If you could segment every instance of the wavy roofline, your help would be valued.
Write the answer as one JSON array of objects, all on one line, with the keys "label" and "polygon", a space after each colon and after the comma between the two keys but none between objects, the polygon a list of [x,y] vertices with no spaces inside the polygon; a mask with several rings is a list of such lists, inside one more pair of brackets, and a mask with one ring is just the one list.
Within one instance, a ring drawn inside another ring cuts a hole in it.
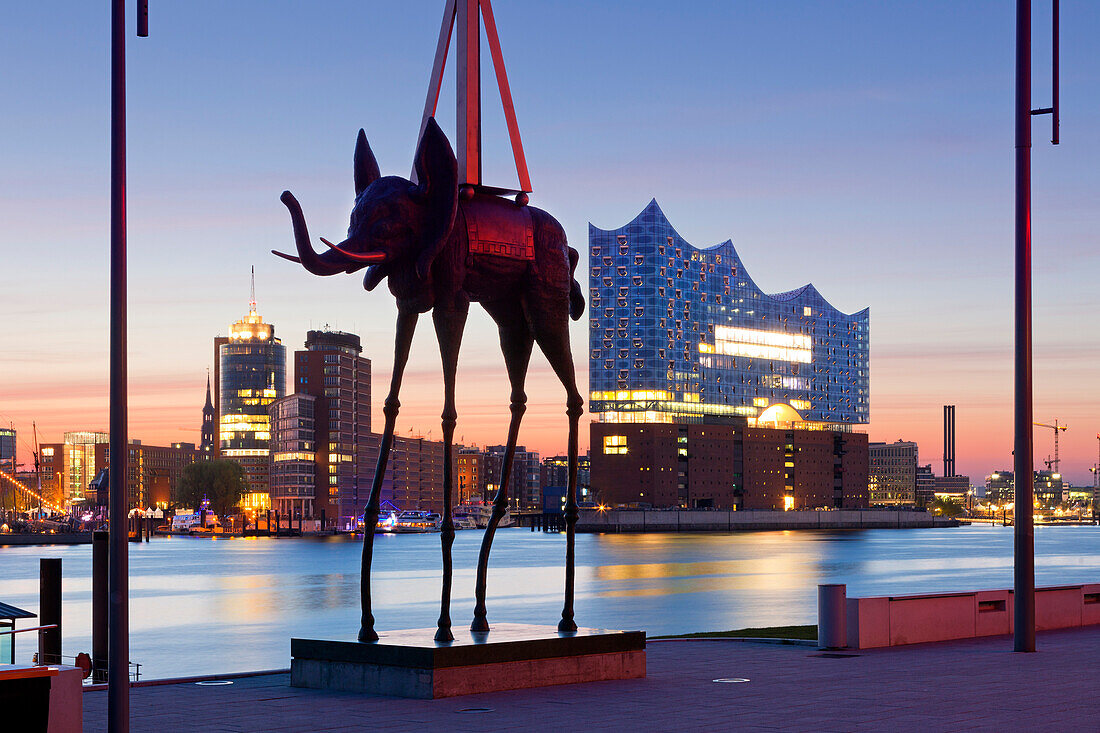
[{"label": "wavy roofline", "polygon": [[741,276],[764,297],[780,302],[788,302],[803,296],[815,299],[832,311],[849,320],[863,320],[869,317],[869,306],[849,314],[837,308],[823,296],[812,282],[791,290],[774,293],[765,292],[753,279],[731,238],[717,244],[706,247],[696,246],[684,238],[668,218],[654,196],[641,211],[625,224],[615,228],[606,229],[589,222],[590,236],[593,230],[606,234],[614,234],[639,222],[648,211],[654,210],[679,240],[690,249],[703,254],[722,250],[730,250],[740,266]]}]

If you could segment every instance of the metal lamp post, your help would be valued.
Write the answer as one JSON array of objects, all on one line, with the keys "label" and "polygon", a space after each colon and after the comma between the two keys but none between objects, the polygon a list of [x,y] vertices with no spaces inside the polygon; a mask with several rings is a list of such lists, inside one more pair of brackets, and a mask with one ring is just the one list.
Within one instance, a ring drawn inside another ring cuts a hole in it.
[{"label": "metal lamp post", "polygon": [[1034,584],[1033,469],[1032,335],[1031,178],[1031,116],[1045,114],[1052,114],[1052,144],[1059,143],[1059,0],[1053,0],[1053,82],[1051,107],[1032,110],[1031,105],[1031,0],[1017,0],[1015,118],[1015,304],[1014,465],[1015,477],[1014,555],[1014,652],[1035,652],[1035,589]]},{"label": "metal lamp post", "polygon": [[[111,178],[110,201],[110,445],[112,469],[109,473],[108,646],[108,729],[113,733],[126,733],[129,729],[128,578],[127,486],[128,482],[127,335],[126,174],[125,0],[111,0]],[[148,9],[146,0],[137,0],[137,32],[139,36],[148,36]]]}]

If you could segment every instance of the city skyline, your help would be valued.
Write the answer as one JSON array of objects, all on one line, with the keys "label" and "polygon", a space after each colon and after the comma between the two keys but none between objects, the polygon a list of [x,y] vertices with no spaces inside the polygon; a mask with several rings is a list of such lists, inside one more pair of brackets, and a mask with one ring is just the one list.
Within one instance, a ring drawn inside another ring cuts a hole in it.
[{"label": "city skyline", "polygon": [[[869,2],[832,10],[807,2],[780,9],[701,4],[669,14],[664,4],[562,4],[540,9],[540,33],[531,32],[531,8],[501,3],[497,15],[535,188],[532,201],[559,214],[574,247],[584,247],[586,226],[616,227],[655,196],[689,242],[732,241],[764,291],[779,292],[813,281],[843,311],[873,309],[871,440],[916,440],[923,462],[939,468],[942,404],[958,405],[958,472],[975,478],[1011,465],[1011,14],[994,3],[880,8]],[[314,234],[331,238],[345,227],[354,133],[365,126],[384,172],[408,173],[440,4],[426,0],[402,6],[334,4],[322,13],[287,2],[262,15],[201,3],[157,11],[154,44],[131,44],[131,436],[156,445],[198,441],[210,341],[244,311],[249,265],[257,265],[260,308],[295,349],[308,330],[325,324],[360,335],[383,394],[392,356],[393,304],[386,293],[365,294],[356,278],[312,282],[266,252],[289,245],[290,229],[277,194],[293,187],[313,214]],[[13,113],[0,123],[2,236],[16,280],[10,285],[0,422],[17,427],[22,461],[35,419],[41,443],[59,439],[64,430],[103,430],[107,423],[106,17],[103,9],[70,3],[14,9],[12,42],[0,51],[6,67],[23,70],[2,82]],[[1090,277],[1100,173],[1084,163],[1099,150],[1086,131],[1100,123],[1100,81],[1084,59],[1100,18],[1097,8],[1079,5],[1063,33],[1063,146],[1050,150],[1041,124],[1035,134],[1035,420],[1070,425],[1061,438],[1063,471],[1074,484],[1090,483],[1099,430],[1095,335],[1072,321],[1100,305]],[[504,377],[494,329],[486,317],[472,313],[460,371],[458,437],[486,446],[504,441],[507,401],[483,399]],[[398,428],[438,436],[442,392],[435,344],[422,332],[414,344]],[[522,442],[547,455],[562,453],[566,426],[560,388],[540,355],[532,364]],[[486,120],[486,179],[511,181],[504,127],[491,111]],[[453,137],[453,76],[446,77],[439,119]],[[1046,103],[1048,79],[1040,57],[1036,65],[1035,103]],[[1036,469],[1052,450],[1049,432],[1036,428]],[[588,333],[578,324],[571,333],[581,375]],[[366,33],[372,58],[353,39]]]}]

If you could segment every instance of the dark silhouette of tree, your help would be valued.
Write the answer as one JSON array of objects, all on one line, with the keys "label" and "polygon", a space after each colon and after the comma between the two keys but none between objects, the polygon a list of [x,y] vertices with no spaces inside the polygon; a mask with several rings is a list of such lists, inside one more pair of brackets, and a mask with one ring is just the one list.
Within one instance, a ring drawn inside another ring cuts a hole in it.
[{"label": "dark silhouette of tree", "polygon": [[248,487],[242,467],[235,461],[223,459],[208,461],[200,461],[187,466],[183,471],[173,499],[176,505],[189,507],[195,510],[200,509],[204,498],[209,500],[211,510],[219,516],[225,516],[239,504],[241,497],[247,492]]}]

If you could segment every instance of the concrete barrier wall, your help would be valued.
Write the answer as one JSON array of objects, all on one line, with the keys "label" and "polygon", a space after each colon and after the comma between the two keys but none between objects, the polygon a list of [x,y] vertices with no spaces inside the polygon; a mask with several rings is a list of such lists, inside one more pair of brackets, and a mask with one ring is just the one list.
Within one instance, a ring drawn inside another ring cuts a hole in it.
[{"label": "concrete barrier wall", "polygon": [[[861,649],[1009,634],[1013,632],[1013,593],[1010,589],[962,593],[864,598],[848,598],[847,603],[847,638],[849,647]],[[1100,623],[1100,584],[1036,588],[1036,627],[1040,630],[1069,628]]]},{"label": "concrete barrier wall", "polygon": [[688,532],[755,530],[915,528],[957,526],[959,522],[922,512],[886,510],[776,511],[754,510],[737,511],[721,510],[693,510],[583,509],[576,529],[581,532]]}]

